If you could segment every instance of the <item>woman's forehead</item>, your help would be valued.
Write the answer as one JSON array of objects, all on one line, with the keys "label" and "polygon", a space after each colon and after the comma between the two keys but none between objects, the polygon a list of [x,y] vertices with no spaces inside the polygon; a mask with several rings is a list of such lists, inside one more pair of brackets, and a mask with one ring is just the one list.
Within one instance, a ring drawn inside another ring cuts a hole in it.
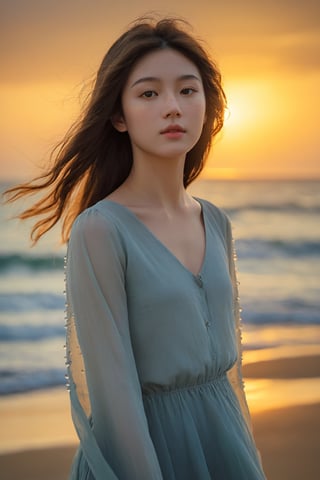
[{"label": "woman's forehead", "polygon": [[131,86],[136,83],[141,79],[156,79],[160,80],[164,78],[181,79],[189,77],[201,81],[201,75],[196,65],[185,56],[178,51],[171,48],[164,48],[166,49],[157,50],[150,52],[143,56],[133,67],[129,75],[128,81],[128,85]]}]

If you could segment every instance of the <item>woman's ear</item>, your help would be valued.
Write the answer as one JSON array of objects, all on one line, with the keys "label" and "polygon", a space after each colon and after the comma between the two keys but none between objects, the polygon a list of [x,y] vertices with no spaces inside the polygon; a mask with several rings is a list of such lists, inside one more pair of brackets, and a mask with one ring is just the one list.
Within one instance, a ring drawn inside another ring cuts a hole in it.
[{"label": "woman's ear", "polygon": [[122,114],[116,114],[111,118],[111,122],[113,126],[117,131],[122,133],[127,131],[127,128],[125,120]]}]

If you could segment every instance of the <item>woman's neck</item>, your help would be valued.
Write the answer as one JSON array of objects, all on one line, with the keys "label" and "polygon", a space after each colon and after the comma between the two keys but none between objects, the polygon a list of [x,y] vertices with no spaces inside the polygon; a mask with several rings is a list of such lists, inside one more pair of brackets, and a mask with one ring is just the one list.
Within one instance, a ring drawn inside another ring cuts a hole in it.
[{"label": "woman's neck", "polygon": [[122,193],[127,200],[137,205],[146,205],[167,210],[170,210],[182,208],[190,204],[190,197],[185,190],[183,182],[184,158],[178,160],[170,159],[163,159],[141,162],[135,161],[128,178],[120,188],[119,193]]}]

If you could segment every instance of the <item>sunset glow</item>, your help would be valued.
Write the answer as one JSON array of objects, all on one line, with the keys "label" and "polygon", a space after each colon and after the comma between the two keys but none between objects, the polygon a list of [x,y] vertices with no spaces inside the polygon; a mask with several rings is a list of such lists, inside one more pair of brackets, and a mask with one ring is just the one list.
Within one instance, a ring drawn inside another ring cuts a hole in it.
[{"label": "sunset glow", "polygon": [[[320,34],[315,22],[319,9],[314,2],[307,2],[304,7],[292,8],[298,2],[291,2],[290,8],[272,1],[267,10],[262,6],[248,0],[242,4],[232,1],[232,19],[229,13],[231,6],[226,7],[201,0],[197,7],[177,2],[172,13],[171,2],[163,1],[161,13],[183,17],[192,23],[196,34],[204,39],[221,69],[228,103],[224,130],[216,140],[203,176],[218,178],[312,178],[320,176],[318,120],[320,72],[317,52],[320,44]],[[1,164],[0,178],[5,179],[28,178],[36,172],[53,145],[60,139],[79,112],[79,96],[82,86],[97,68],[107,48],[134,18],[157,7],[157,2],[140,0],[130,7],[112,6],[112,19],[108,1],[97,5],[95,9],[70,1],[65,9],[63,19],[56,4],[44,4],[39,7],[38,1],[20,2],[19,11],[13,2],[6,6],[4,28],[2,34],[7,47],[3,65],[0,86],[0,99],[4,115],[0,118]]]}]

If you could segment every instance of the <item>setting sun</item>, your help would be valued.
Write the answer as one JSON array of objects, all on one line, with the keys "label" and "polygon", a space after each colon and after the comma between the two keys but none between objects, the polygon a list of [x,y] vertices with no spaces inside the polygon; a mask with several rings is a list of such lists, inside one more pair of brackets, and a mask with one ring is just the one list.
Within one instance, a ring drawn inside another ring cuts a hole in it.
[{"label": "setting sun", "polygon": [[227,136],[231,138],[241,138],[245,134],[246,136],[255,130],[262,127],[260,125],[266,121],[266,113],[268,117],[268,112],[261,110],[262,97],[267,95],[265,86],[260,84],[257,82],[253,83],[249,81],[231,83],[226,85],[227,101],[227,105],[224,128]]},{"label": "setting sun", "polygon": [[[320,37],[313,24],[318,15],[312,13],[314,6],[303,9],[293,9],[277,4],[275,17],[273,4],[267,9],[254,3],[249,10],[232,1],[232,19],[224,5],[201,1],[198,9],[191,5],[183,5],[183,17],[192,24],[196,33],[204,40],[220,68],[228,103],[224,129],[215,141],[203,176],[224,178],[313,178],[320,177],[318,119],[320,104],[319,87],[320,73],[317,55]],[[0,87],[0,97],[4,113],[1,121],[1,174],[2,179],[30,178],[53,144],[59,140],[79,111],[78,90],[96,70],[108,46],[129,22],[146,11],[158,6],[152,1],[137,0],[133,5],[124,9],[112,8],[112,22],[106,15],[108,3],[99,5],[94,11],[78,8],[72,0],[64,11],[64,21],[53,6],[32,7],[33,2],[20,2],[19,15],[13,5],[7,10],[8,19],[3,28],[7,51],[2,67],[2,81]],[[171,15],[181,16],[181,4],[177,3],[173,13],[168,2],[164,1],[161,8],[168,6]],[[56,25],[54,33],[51,25]]]}]

